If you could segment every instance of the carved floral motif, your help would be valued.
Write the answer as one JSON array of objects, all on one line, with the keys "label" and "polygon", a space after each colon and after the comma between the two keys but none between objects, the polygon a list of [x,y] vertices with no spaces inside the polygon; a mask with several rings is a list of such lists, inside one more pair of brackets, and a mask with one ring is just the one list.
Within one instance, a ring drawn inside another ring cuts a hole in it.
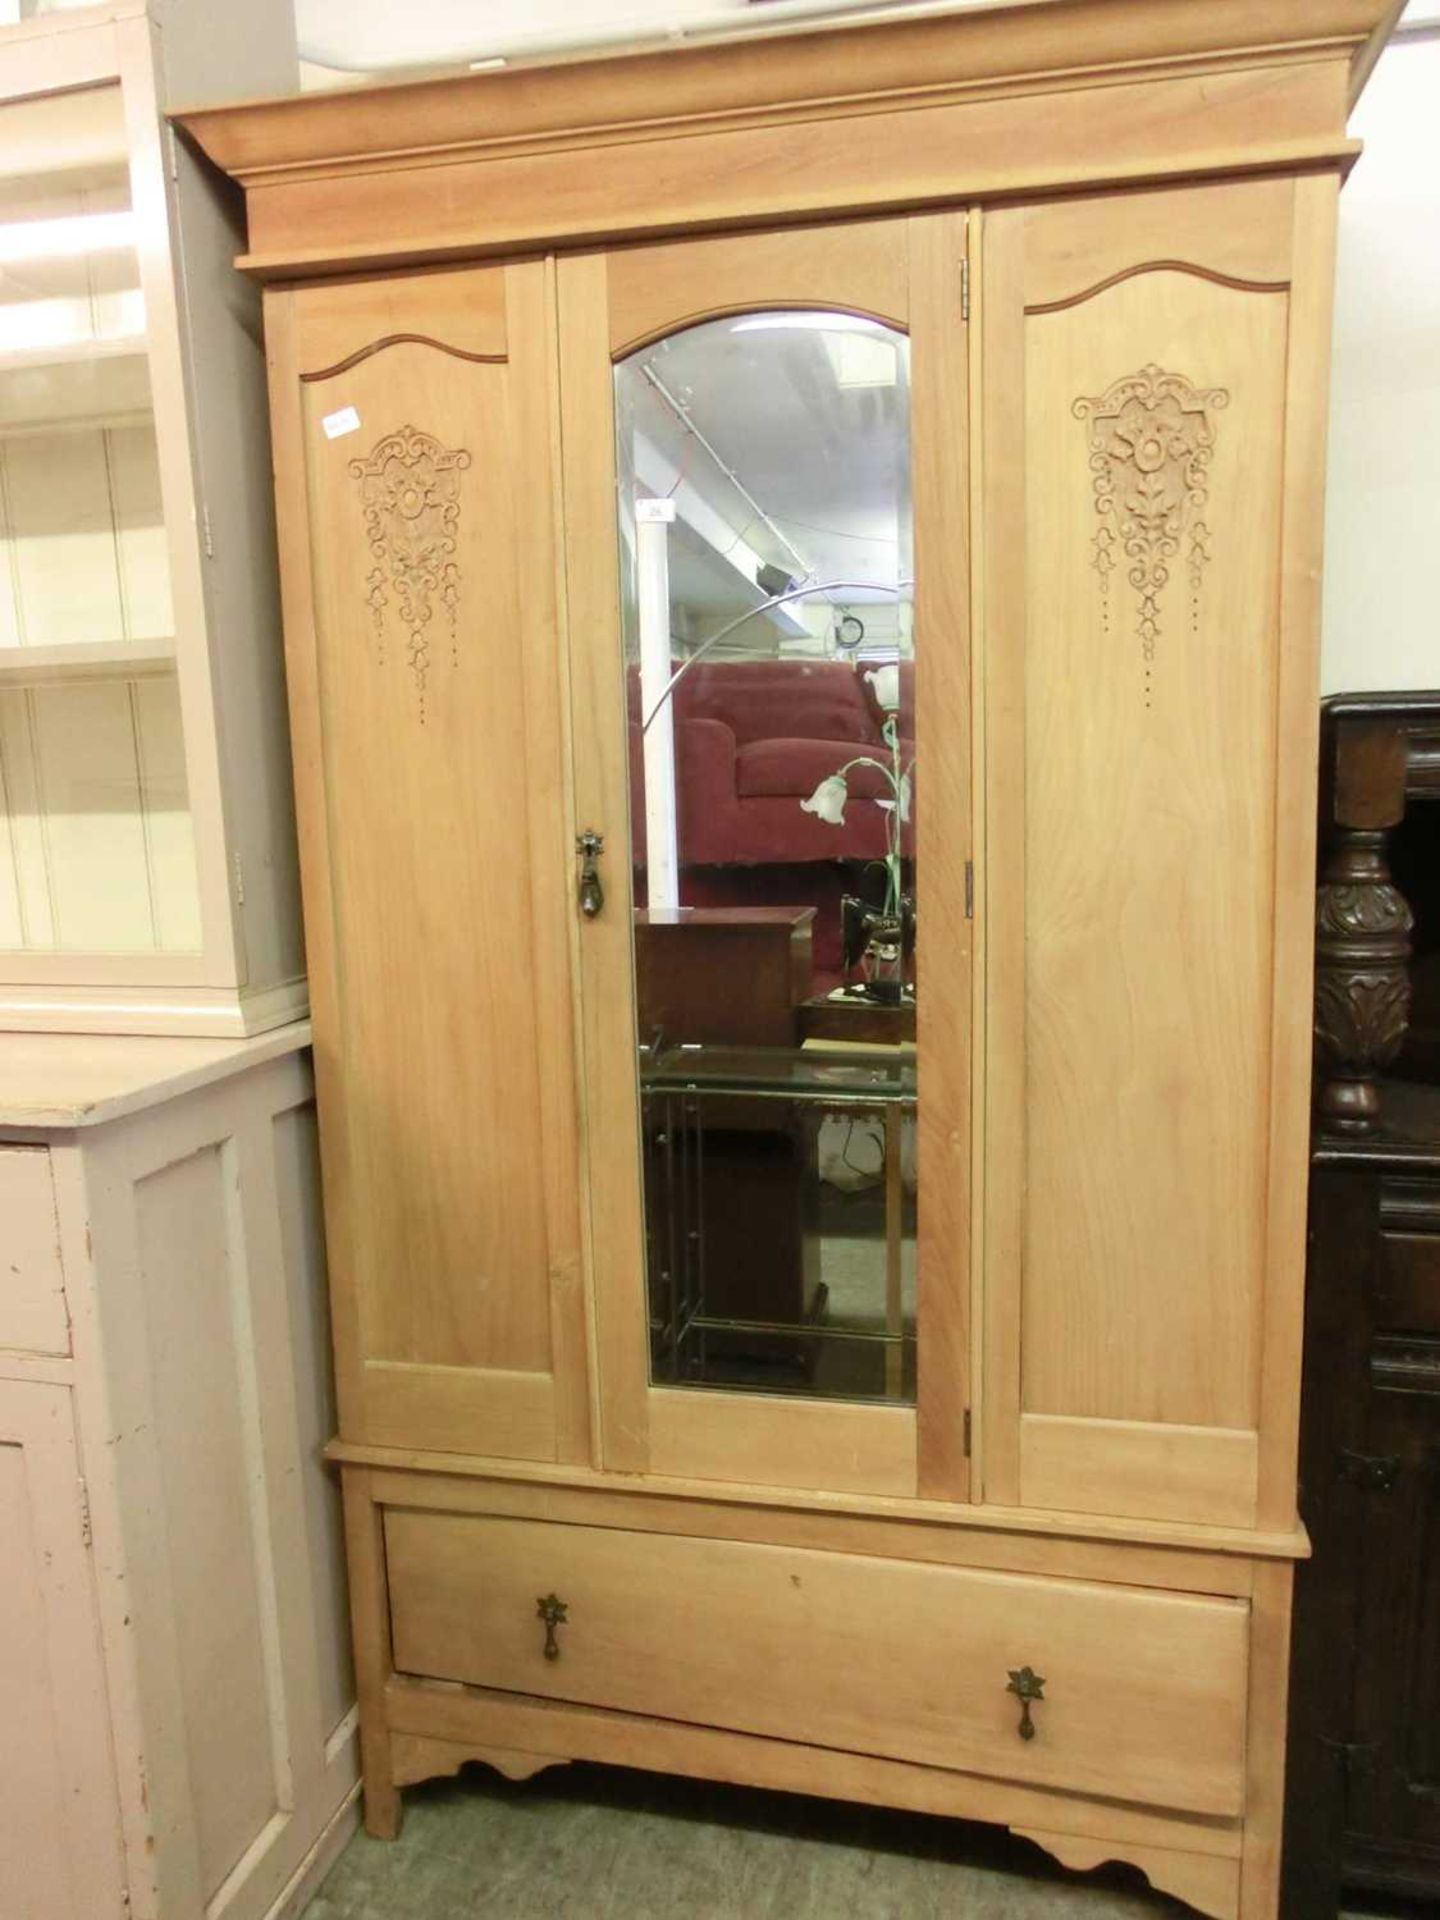
[{"label": "carved floral motif", "polygon": [[1106,627],[1110,618],[1110,574],[1128,560],[1127,579],[1139,597],[1136,630],[1144,662],[1147,705],[1160,626],[1161,598],[1170,578],[1171,564],[1183,552],[1190,592],[1192,626],[1196,622],[1203,571],[1210,558],[1210,533],[1205,517],[1215,434],[1211,414],[1229,404],[1229,392],[1222,388],[1197,389],[1184,377],[1152,364],[1115,382],[1100,396],[1081,396],[1072,403],[1073,415],[1088,423],[1089,461],[1098,525],[1092,541],[1092,564],[1099,576]]},{"label": "carved floral motif", "polygon": [[351,460],[347,471],[358,483],[367,539],[375,564],[366,577],[367,597],[382,662],[389,600],[393,591],[406,633],[406,657],[417,689],[422,723],[431,662],[429,630],[437,601],[445,612],[454,648],[460,577],[454,558],[459,525],[460,475],[472,462],[468,450],[446,448],[432,436],[407,425],[381,439],[366,458]]}]

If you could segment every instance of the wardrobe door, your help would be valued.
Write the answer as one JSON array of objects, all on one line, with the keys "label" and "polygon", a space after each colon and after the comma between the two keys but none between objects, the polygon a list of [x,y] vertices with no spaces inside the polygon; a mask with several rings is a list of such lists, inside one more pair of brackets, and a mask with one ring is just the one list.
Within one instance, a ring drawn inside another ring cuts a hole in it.
[{"label": "wardrobe door", "polygon": [[680,241],[562,259],[558,265],[569,626],[573,659],[576,829],[604,839],[580,932],[588,1153],[603,1456],[607,1466],[704,1479],[956,1498],[966,1493],[971,971],[966,889],[970,811],[964,215]]},{"label": "wardrobe door", "polygon": [[1145,193],[998,212],[985,221],[983,288],[984,653],[987,693],[986,1498],[1049,1508],[1234,1524],[1292,1524],[1308,1087],[1318,576],[1326,327],[1335,181],[1322,177]]},{"label": "wardrobe door", "polygon": [[555,590],[552,269],[532,261],[273,292],[268,301],[288,651],[343,1436],[352,1441],[539,1459],[587,1457],[569,945],[573,912],[561,669]]}]

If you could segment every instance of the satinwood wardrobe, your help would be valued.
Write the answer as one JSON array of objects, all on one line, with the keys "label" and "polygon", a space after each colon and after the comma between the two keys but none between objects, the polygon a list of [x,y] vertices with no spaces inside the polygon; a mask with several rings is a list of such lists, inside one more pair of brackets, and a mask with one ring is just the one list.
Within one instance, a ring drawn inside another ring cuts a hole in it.
[{"label": "satinwood wardrobe", "polygon": [[516,67],[182,115],[185,132],[246,188],[249,274],[265,282],[288,669],[314,1019],[368,1825],[393,1835],[405,1785],[483,1759],[516,1777],[581,1757],[1001,1821],[1079,1868],[1117,1857],[1210,1916],[1275,1915],[1295,1498],[1309,1079],[1319,576],[1332,266],[1347,112],[1396,10],[1381,0],[1058,0]]}]

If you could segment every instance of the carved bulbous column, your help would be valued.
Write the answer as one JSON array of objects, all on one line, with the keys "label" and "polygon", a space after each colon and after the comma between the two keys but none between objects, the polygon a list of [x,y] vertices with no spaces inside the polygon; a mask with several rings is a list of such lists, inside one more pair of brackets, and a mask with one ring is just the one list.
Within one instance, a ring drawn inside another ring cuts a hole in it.
[{"label": "carved bulbous column", "polygon": [[1379,1113],[1378,1074],[1397,1056],[1407,1028],[1411,991],[1409,969],[1412,916],[1404,897],[1392,883],[1385,855],[1386,833],[1378,830],[1344,830],[1338,835],[1316,898],[1316,1107],[1326,1128],[1360,1134],[1374,1128]]}]

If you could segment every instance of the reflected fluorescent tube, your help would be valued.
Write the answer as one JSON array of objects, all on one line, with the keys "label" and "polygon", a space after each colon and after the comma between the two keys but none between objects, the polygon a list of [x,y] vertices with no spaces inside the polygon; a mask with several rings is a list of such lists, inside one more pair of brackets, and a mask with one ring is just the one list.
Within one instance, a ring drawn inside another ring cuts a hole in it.
[{"label": "reflected fluorescent tube", "polygon": [[137,240],[136,220],[132,211],[117,211],[0,224],[0,264],[80,256],[97,252],[134,248]]},{"label": "reflected fluorescent tube", "polygon": [[797,330],[844,333],[848,332],[885,334],[891,331],[880,322],[863,316],[829,311],[792,311],[753,315],[732,322],[731,332],[742,332],[776,330]]}]

